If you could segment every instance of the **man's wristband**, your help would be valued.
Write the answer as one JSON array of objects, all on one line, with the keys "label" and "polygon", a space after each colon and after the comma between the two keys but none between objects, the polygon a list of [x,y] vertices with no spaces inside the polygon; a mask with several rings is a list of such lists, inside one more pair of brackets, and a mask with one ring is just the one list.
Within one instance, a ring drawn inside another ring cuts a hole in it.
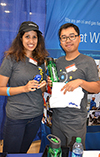
[{"label": "man's wristband", "polygon": [[9,89],[10,91],[10,87],[8,87],[7,90],[7,96],[10,96]]}]

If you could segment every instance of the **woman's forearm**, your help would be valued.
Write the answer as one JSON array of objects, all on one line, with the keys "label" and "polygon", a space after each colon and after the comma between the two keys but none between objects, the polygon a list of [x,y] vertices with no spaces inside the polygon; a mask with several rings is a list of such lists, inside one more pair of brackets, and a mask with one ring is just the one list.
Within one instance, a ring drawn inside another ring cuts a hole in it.
[{"label": "woman's forearm", "polygon": [[[9,92],[10,96],[20,94],[25,92],[25,86],[21,86],[17,87],[11,87],[9,88]],[[0,87],[0,95],[7,96],[8,96],[7,91],[8,87]]]}]

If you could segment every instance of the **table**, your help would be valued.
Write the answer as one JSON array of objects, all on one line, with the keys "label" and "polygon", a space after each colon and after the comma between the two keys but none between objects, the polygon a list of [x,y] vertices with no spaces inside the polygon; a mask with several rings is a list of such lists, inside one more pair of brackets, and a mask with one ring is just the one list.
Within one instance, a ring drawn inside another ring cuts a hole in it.
[{"label": "table", "polygon": [[98,150],[94,151],[95,150],[91,151],[84,151],[83,156],[84,157],[99,157],[100,151],[100,150],[96,151]]},{"label": "table", "polygon": [[[32,154],[7,154],[7,156],[5,157],[42,157],[42,153],[36,153]],[[100,151],[100,150],[96,151],[84,151],[83,156],[84,157],[99,157]],[[71,157],[71,151],[69,154],[69,157]]]},{"label": "table", "polygon": [[5,157],[42,157],[42,153],[36,153],[32,154],[7,154],[7,156]]},{"label": "table", "polygon": [[[96,151],[98,150],[94,151],[96,150],[91,151],[93,150],[89,151],[84,151],[83,153],[83,157],[99,157],[100,151],[100,150]],[[71,152],[70,152],[68,157],[71,157]]]}]

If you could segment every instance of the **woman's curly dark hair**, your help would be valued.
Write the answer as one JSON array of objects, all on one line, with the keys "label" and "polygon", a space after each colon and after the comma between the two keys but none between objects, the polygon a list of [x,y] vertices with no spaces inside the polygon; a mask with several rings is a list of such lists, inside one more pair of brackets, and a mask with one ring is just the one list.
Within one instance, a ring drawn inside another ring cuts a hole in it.
[{"label": "woman's curly dark hair", "polygon": [[[23,35],[24,35],[25,32],[24,31],[22,32],[17,34],[16,38],[14,39],[11,45],[11,46],[8,51],[5,52],[7,58],[7,56],[9,56],[11,57],[12,60],[14,58],[17,62],[19,61],[23,61],[25,58],[25,53],[24,48],[22,43],[22,39],[21,41]],[[40,34],[42,33],[37,32],[38,39],[38,43],[36,48],[34,49],[32,55],[33,53],[33,57],[36,61],[37,59],[38,65],[41,65],[44,61],[44,60],[49,54],[45,48],[44,37]]]}]

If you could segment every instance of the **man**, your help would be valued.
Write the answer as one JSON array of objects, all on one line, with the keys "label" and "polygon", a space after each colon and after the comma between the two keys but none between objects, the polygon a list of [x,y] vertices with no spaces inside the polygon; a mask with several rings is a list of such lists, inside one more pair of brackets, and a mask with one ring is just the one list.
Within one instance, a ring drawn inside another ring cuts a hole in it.
[{"label": "man", "polygon": [[[58,136],[61,140],[62,145],[66,145],[67,146],[71,144],[73,139],[73,138],[78,136],[82,138],[82,142],[85,149],[85,142],[86,128],[87,112],[86,108],[87,104],[87,94],[88,92],[92,93],[96,93],[100,92],[100,85],[98,76],[97,69],[95,62],[91,57],[86,56],[82,54],[78,51],[78,47],[80,42],[80,33],[79,28],[75,25],[71,23],[67,23],[63,25],[62,25],[59,30],[59,34],[60,44],[66,55],[57,59],[56,66],[57,64],[57,69],[59,77],[59,82],[63,82],[66,83],[61,90],[65,95],[67,91],[74,91],[76,88],[81,87],[83,92],[84,92],[84,96],[80,104],[80,109],[74,106],[75,107],[70,107],[70,105],[67,107],[57,108],[53,108],[52,127],[52,134]],[[78,94],[76,98],[77,99],[78,98]],[[50,84],[50,79],[49,82]]]},{"label": "man", "polygon": [[90,102],[90,110],[96,110],[97,109],[95,100],[95,96],[93,94],[92,99]]}]

